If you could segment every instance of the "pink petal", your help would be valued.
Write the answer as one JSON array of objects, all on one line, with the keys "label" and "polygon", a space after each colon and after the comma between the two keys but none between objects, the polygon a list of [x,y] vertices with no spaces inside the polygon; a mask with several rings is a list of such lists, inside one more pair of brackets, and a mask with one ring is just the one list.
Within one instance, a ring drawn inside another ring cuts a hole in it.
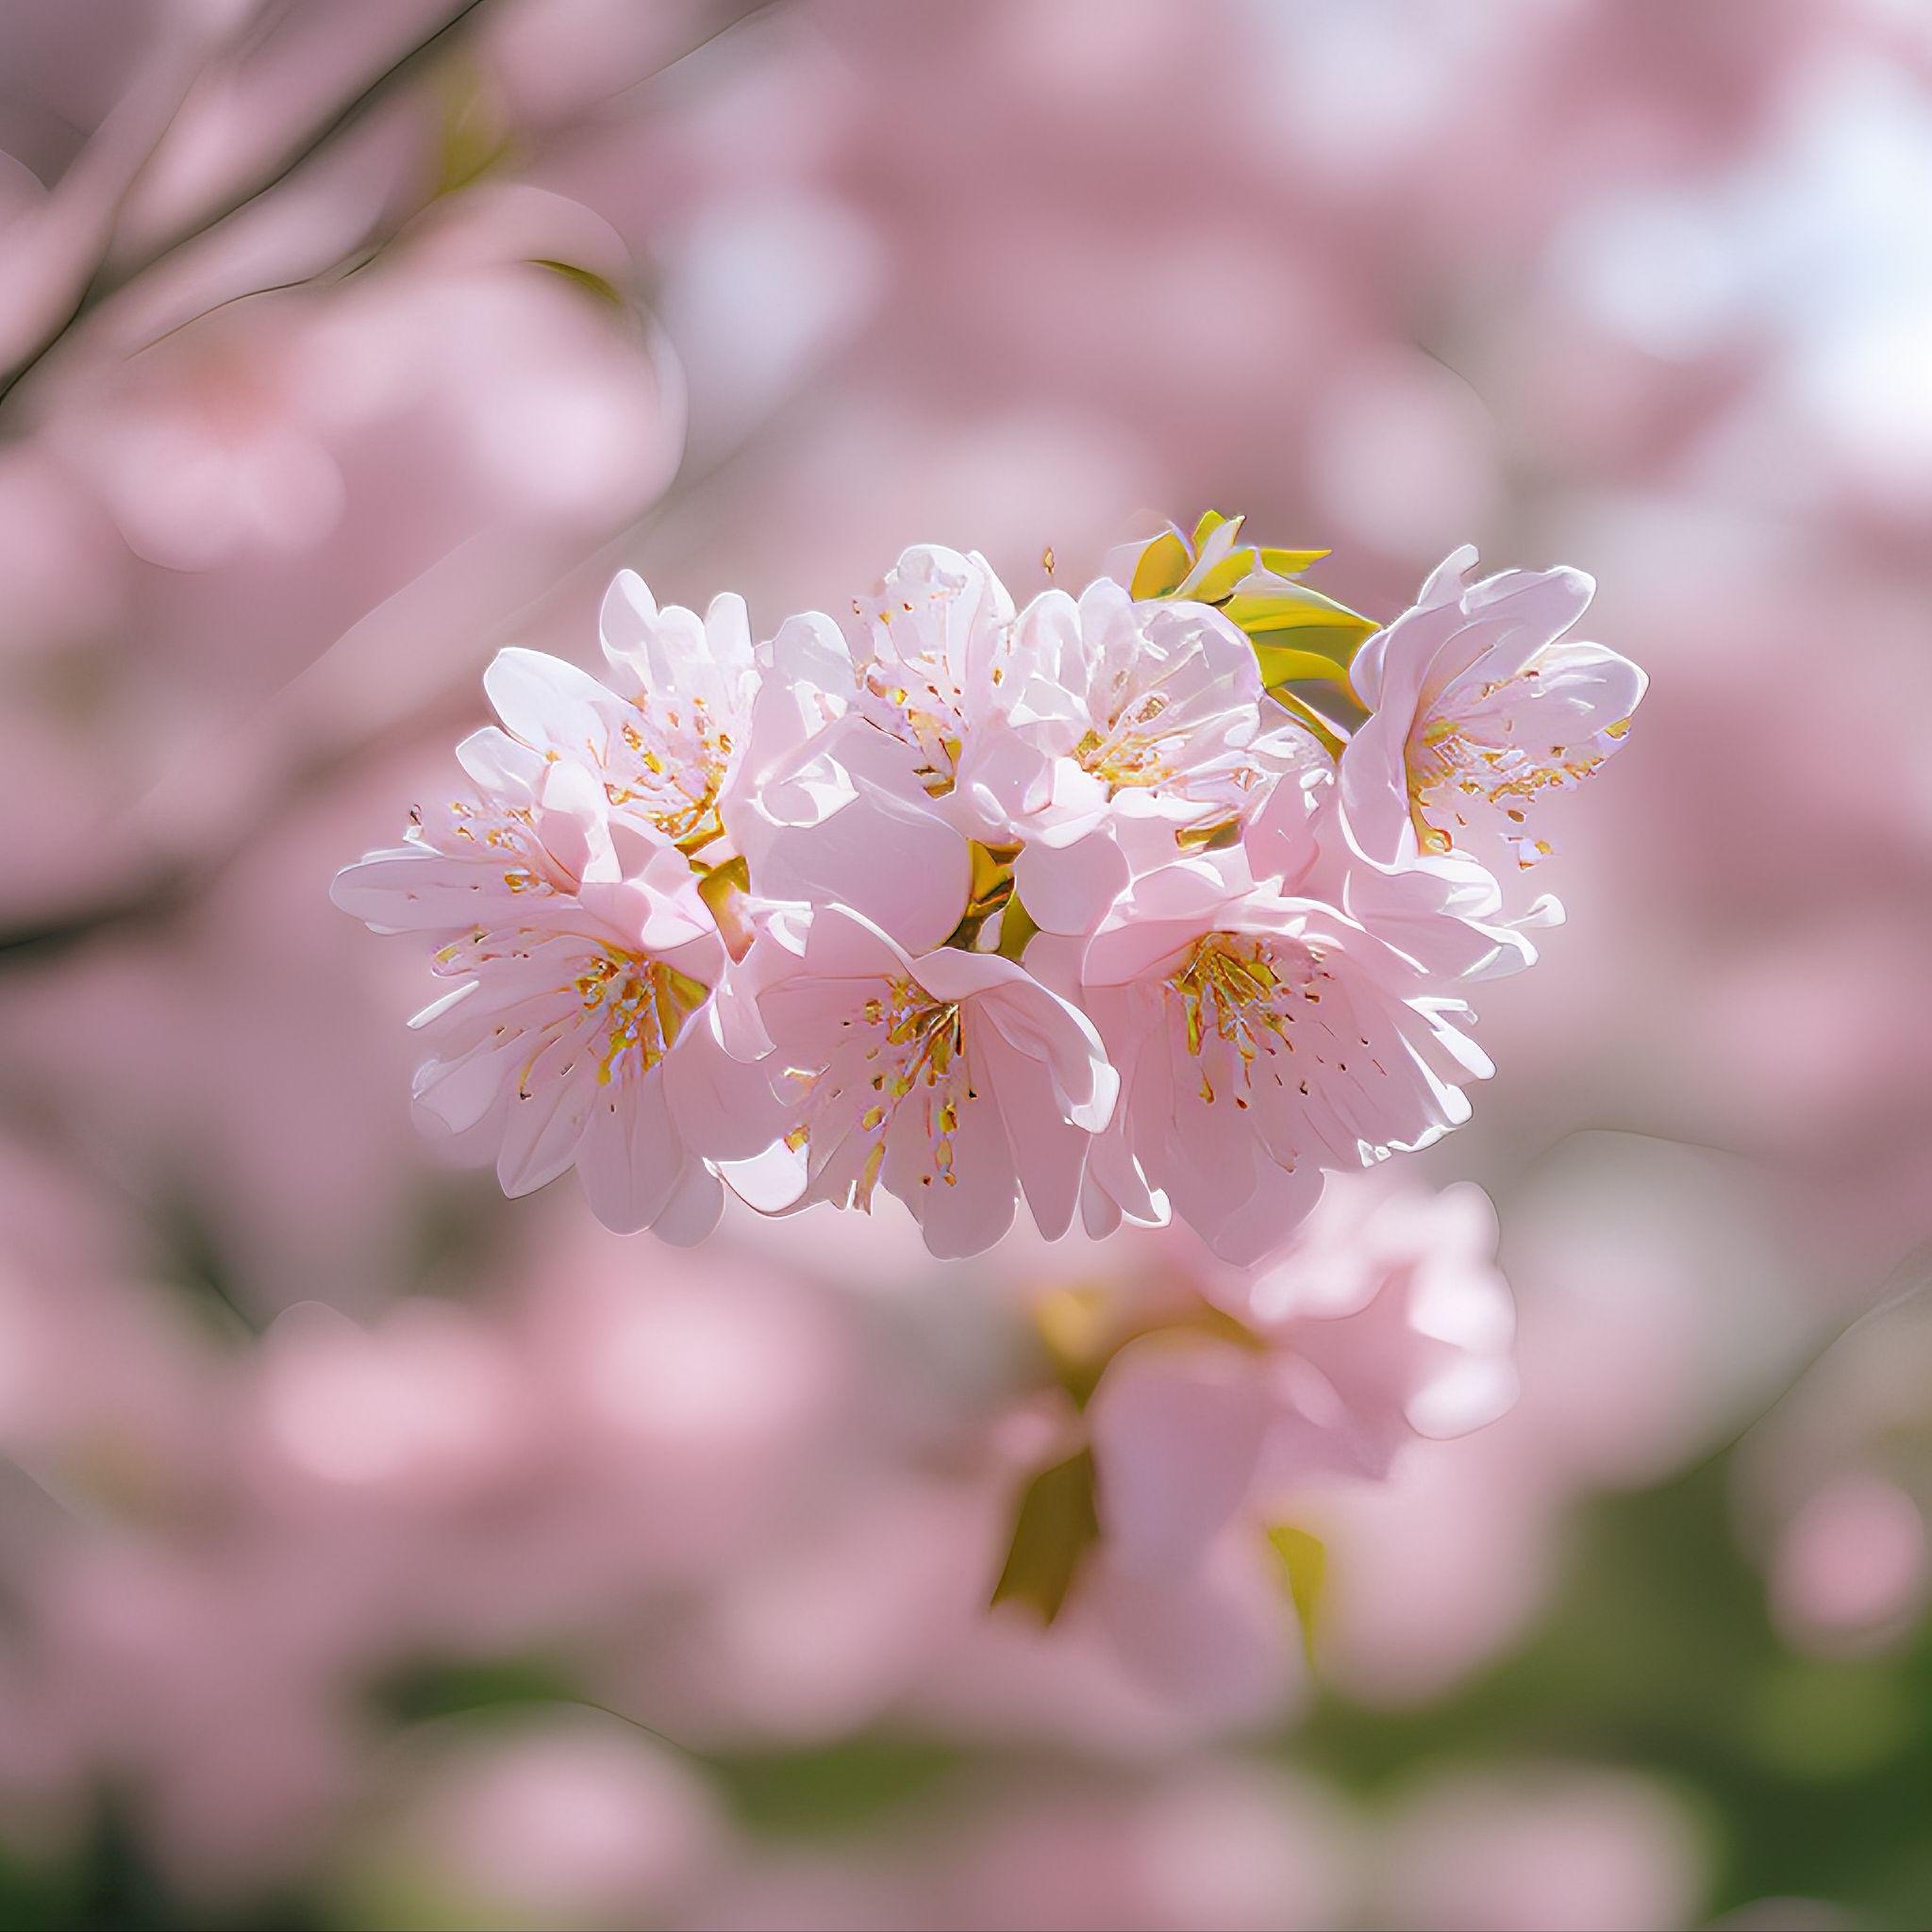
[{"label": "pink petal", "polygon": [[1270,1410],[1252,1357],[1226,1344],[1150,1339],[1129,1344],[1108,1365],[1088,1408],[1098,1475],[1097,1505],[1111,1557],[1120,1569],[1134,1574],[1191,1568],[1243,1501],[1253,1479]]}]

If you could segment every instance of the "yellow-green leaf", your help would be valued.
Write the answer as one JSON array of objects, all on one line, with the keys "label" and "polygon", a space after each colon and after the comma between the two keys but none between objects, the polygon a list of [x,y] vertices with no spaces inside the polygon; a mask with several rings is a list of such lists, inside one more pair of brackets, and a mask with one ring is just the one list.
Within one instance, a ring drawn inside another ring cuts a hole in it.
[{"label": "yellow-green leaf", "polygon": [[1276,1557],[1297,1616],[1305,1647],[1312,1657],[1325,1583],[1326,1555],[1324,1542],[1308,1532],[1288,1524],[1271,1526],[1267,1532],[1268,1541]]},{"label": "yellow-green leaf", "polygon": [[1287,685],[1271,687],[1270,694],[1310,730],[1332,756],[1340,757],[1345,742],[1332,722]]},{"label": "yellow-green leaf", "polygon": [[1043,1294],[1032,1305],[1032,1319],[1058,1381],[1078,1408],[1084,1408],[1097,1386],[1108,1361],[1130,1330],[1117,1320],[1118,1307],[1106,1290],[1091,1286],[1065,1286]]},{"label": "yellow-green leaf", "polygon": [[1231,594],[1241,581],[1253,574],[1256,566],[1255,553],[1251,548],[1237,546],[1196,583],[1189,593],[1193,600],[1210,604],[1220,604]]},{"label": "yellow-green leaf", "polygon": [[1027,1486],[1018,1507],[1007,1559],[990,1600],[994,1606],[1010,1601],[1029,1607],[1044,1624],[1051,1624],[1061,1610],[1082,1557],[1099,1537],[1092,1452],[1084,1448],[1074,1456],[1038,1474]]},{"label": "yellow-green leaf", "polygon": [[1175,832],[1175,841],[1179,849],[1188,852],[1214,851],[1230,849],[1240,843],[1242,826],[1240,819],[1230,819],[1215,824],[1181,828]]},{"label": "yellow-green leaf", "polygon": [[1010,893],[1001,913],[999,941],[995,950],[1000,956],[1017,962],[1021,959],[1029,941],[1041,929],[1016,892]]},{"label": "yellow-green leaf", "polygon": [[1170,529],[1152,540],[1140,553],[1130,584],[1130,593],[1137,600],[1161,597],[1171,593],[1186,575],[1191,561],[1187,544],[1177,532]]},{"label": "yellow-green leaf", "polygon": [[538,258],[532,259],[532,265],[554,273],[577,286],[600,301],[619,309],[625,307],[624,297],[610,282],[601,275],[579,265],[557,259]]},{"label": "yellow-green leaf", "polygon": [[1204,512],[1198,521],[1192,534],[1191,544],[1196,553],[1213,532],[1231,521],[1238,524],[1241,521],[1239,517],[1231,519],[1225,514],[1210,509]]},{"label": "yellow-green leaf", "polygon": [[1270,572],[1282,576],[1293,576],[1329,556],[1331,552],[1325,549],[1294,550],[1264,547],[1257,552],[1262,567]]},{"label": "yellow-green leaf", "polygon": [[1265,687],[1305,680],[1325,681],[1346,688],[1350,685],[1347,665],[1319,649],[1312,650],[1276,641],[1283,633],[1274,633],[1251,639]]},{"label": "yellow-green leaf", "polygon": [[1221,608],[1229,620],[1248,631],[1321,626],[1367,636],[1378,627],[1374,621],[1308,588],[1296,586],[1269,591],[1241,593],[1229,598]]}]

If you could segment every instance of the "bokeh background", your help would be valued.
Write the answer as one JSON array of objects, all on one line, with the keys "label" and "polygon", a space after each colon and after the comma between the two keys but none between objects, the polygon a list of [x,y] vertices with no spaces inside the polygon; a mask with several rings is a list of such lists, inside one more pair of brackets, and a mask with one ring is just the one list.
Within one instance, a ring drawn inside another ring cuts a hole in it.
[{"label": "bokeh background", "polygon": [[[1924,1622],[1932,1473],[1932,16],[1915,0],[1052,0],[967,6],[608,0],[5,0],[0,30],[0,1922],[12,1925],[1922,1926],[1932,1914],[1932,1645]],[[1334,546],[1316,581],[1385,617],[1464,539],[1493,567],[1574,562],[1601,580],[1590,633],[1644,662],[1654,685],[1631,744],[1571,813],[1553,880],[1571,908],[1535,974],[1485,991],[1477,1118],[1402,1176],[1489,1188],[1521,1311],[1524,1398],[1507,1421],[1307,1506],[1329,1557],[1314,1641],[1239,1564],[1138,1621],[1075,1597],[1049,1630],[988,1602],[1040,1418],[1039,1296],[1176,1263],[1161,1244],[1008,1244],[982,1264],[935,1268],[898,1220],[732,1224],[696,1255],[603,1234],[568,1182],[516,1205],[418,1139],[406,1101],[423,962],[332,911],[325,883],[445,776],[492,650],[513,641],[588,659],[601,587],[624,564],[680,602],[741,589],[758,623],[848,596],[914,540],[983,548],[1019,593],[1093,572],[1109,542],[1214,505],[1274,542]]]}]

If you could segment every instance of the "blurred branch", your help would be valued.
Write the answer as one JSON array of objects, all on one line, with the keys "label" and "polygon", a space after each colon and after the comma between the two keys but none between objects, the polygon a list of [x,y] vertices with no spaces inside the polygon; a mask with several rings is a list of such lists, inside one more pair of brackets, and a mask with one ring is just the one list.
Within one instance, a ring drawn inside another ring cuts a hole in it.
[{"label": "blurred branch", "polygon": [[[142,85],[130,89],[103,119],[42,207],[17,223],[8,235],[9,294],[27,304],[25,320],[9,313],[0,325],[6,345],[0,349],[0,401],[77,321],[111,250],[114,233],[132,190],[177,120],[180,108],[206,70],[208,58],[198,46]],[[48,282],[47,297],[56,313],[36,329],[32,314],[35,283]],[[75,258],[63,262],[63,240]]]},{"label": "blurred branch", "polygon": [[[123,930],[165,922],[191,908],[270,820],[318,785],[381,758],[413,740],[446,712],[454,729],[474,710],[474,662],[439,677],[419,698],[372,728],[332,740],[327,732],[313,733],[305,752],[275,763],[283,779],[274,795],[221,815],[231,829],[214,845],[201,844],[193,860],[145,848],[135,866],[141,884],[116,887],[83,902],[0,929],[0,974],[49,963],[88,941]],[[641,535],[731,470],[747,449],[741,442],[701,470],[682,475],[656,504],[599,541],[535,595],[522,599],[485,629],[491,646],[523,629],[547,604],[591,572],[606,575]],[[218,729],[223,741],[232,741],[237,733],[271,728],[276,707],[301,711],[312,679],[375,618],[423,581],[421,576],[382,601],[245,720],[230,720]],[[186,770],[206,773],[208,753],[204,746],[184,761]],[[125,816],[139,819],[151,801],[144,798]]]},{"label": "blurred branch", "polygon": [[463,0],[442,24],[363,84],[358,92],[302,136],[252,185],[241,189],[221,208],[201,211],[135,263],[101,279],[96,300],[104,301],[208,229],[220,225],[275,189],[343,134],[371,108],[410,83],[460,25],[488,0]]},{"label": "blurred branch", "polygon": [[[118,885],[73,907],[57,908],[0,930],[0,972],[44,964],[101,936],[145,924],[163,923],[193,906],[259,829],[259,819],[238,813],[232,819],[248,831],[226,835],[211,849],[204,845],[192,860],[148,848],[142,858],[139,886]],[[341,772],[371,761],[414,736],[446,708],[455,721],[464,715],[468,671],[461,685],[453,675],[373,730],[360,732],[350,741],[315,743],[282,766],[287,780],[255,809],[271,814]],[[683,473],[657,503],[600,541],[537,594],[521,600],[487,630],[499,637],[514,630],[558,593],[731,468],[748,446],[742,441],[721,451],[703,470]],[[395,85],[483,0],[468,0],[457,14],[360,92],[304,150],[225,212],[233,212],[272,189],[346,125],[383,91]],[[269,699],[267,708],[297,702],[295,693],[373,619],[423,580],[420,576],[375,606]],[[777,0],[754,0],[729,9],[725,17],[643,78],[660,75],[752,18],[769,11]],[[354,274],[372,258],[366,250],[360,258],[275,287],[305,286],[336,273]],[[184,243],[189,237],[175,242],[116,283],[117,289]],[[225,298],[205,313],[274,290],[262,289]]]},{"label": "blurred branch", "polygon": [[71,911],[56,912],[0,932],[0,969],[41,963],[59,956],[78,943],[113,928],[163,920],[192,901],[200,884],[186,867],[164,874],[142,889],[97,899]]},{"label": "blurred branch", "polygon": [[[106,265],[111,251],[112,233],[110,225],[100,265],[80,291],[70,312],[0,383],[0,405],[73,331],[120,291],[199,237],[260,200],[354,125],[370,108],[411,81],[451,34],[487,1],[463,0],[441,26],[406,51],[301,137],[260,177],[237,192],[224,206],[201,211],[134,262],[110,273]],[[123,189],[122,201],[142,171],[137,167]],[[149,151],[149,159],[162,138],[158,136]]]},{"label": "blurred branch", "polygon": [[[373,108],[411,83],[445,48],[445,43],[488,0],[464,0],[439,27],[408,49],[290,146],[267,172],[218,208],[204,209],[135,261],[111,270],[112,223],[104,236],[98,264],[65,315],[0,382],[0,408],[22,382],[81,325],[125,289],[207,233],[260,201],[357,125]],[[750,0],[750,4],[728,8],[719,21],[660,65],[593,105],[605,105],[655,79],[755,17],[771,9],[778,0]],[[114,206],[120,207],[167,132],[165,125],[125,182]],[[258,291],[244,291],[225,300],[238,300]]]}]

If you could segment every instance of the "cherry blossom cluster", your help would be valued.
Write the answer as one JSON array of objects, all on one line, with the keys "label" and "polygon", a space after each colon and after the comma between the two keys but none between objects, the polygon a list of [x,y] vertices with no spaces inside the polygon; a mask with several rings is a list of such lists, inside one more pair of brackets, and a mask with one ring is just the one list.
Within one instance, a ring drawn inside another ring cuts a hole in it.
[{"label": "cherry blossom cluster", "polygon": [[1023,1199],[1046,1236],[1181,1220],[1242,1266],[1277,1250],[1319,1194],[1324,1175],[1428,1144],[1469,1114],[1465,1085],[1491,1069],[1469,1035],[1468,984],[1532,962],[1530,930],[1560,914],[1519,881],[1551,848],[1544,808],[1618,748],[1645,682],[1615,651],[1567,639],[1594,588],[1572,569],[1473,576],[1474,550],[1448,558],[1406,613],[1379,629],[1301,581],[1323,553],[1258,548],[1214,514],[1124,553],[1078,595],[1050,586],[1021,608],[982,557],[920,545],[839,617],[807,611],[758,640],[739,596],[661,609],[635,574],[620,575],[602,607],[603,677],[526,649],[502,651],[484,678],[499,720],[458,747],[467,785],[413,813],[405,841],[343,871],[333,897],[377,931],[424,934],[448,990],[414,1022],[435,1044],[413,1087],[425,1113],[493,1158],[504,1189],[521,1195],[575,1168],[600,1221],[691,1243],[714,1227],[728,1188],[766,1213],[896,1195],[938,1255],[967,1256],[999,1240]]}]

